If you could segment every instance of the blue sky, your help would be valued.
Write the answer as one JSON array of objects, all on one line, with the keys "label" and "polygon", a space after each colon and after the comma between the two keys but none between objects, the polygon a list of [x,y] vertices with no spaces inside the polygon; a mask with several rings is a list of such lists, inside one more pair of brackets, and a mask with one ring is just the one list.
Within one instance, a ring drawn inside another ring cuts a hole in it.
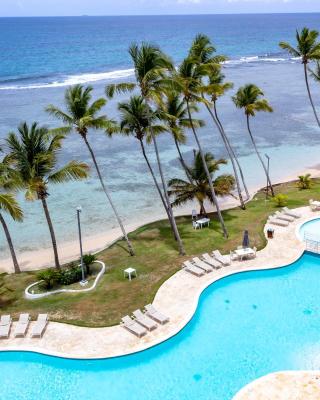
[{"label": "blue sky", "polygon": [[0,0],[1,5],[0,10],[0,16],[28,16],[57,15],[114,15],[169,14],[218,13],[291,12],[320,12],[320,0]]}]

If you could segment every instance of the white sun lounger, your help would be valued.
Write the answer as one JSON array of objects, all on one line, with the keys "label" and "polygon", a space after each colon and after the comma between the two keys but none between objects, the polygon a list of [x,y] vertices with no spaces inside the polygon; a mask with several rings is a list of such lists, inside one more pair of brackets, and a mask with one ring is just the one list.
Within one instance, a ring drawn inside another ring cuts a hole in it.
[{"label": "white sun lounger", "polygon": [[285,221],[292,222],[296,219],[295,218],[284,214],[283,212],[277,211],[276,211],[274,215],[274,217]]},{"label": "white sun lounger", "polygon": [[136,320],[131,319],[128,315],[124,317],[123,316],[121,325],[129,331],[134,334],[140,338],[146,334],[147,332],[146,328],[139,324],[135,321]]},{"label": "white sun lounger", "polygon": [[36,338],[34,337],[39,337],[41,338],[48,323],[48,314],[39,314],[37,320],[34,325],[32,330],[31,337]]},{"label": "white sun lounger", "polygon": [[2,315],[0,321],[0,338],[8,338],[10,333],[11,323],[12,325],[12,320],[10,315]]},{"label": "white sun lounger", "polygon": [[203,270],[193,264],[189,261],[187,261],[183,263],[183,269],[188,272],[199,277],[204,275],[206,273]]},{"label": "white sun lounger", "polygon": [[212,267],[210,266],[205,262],[200,259],[201,258],[196,257],[192,259],[195,265],[201,269],[202,269],[207,273],[209,273],[213,271]]},{"label": "white sun lounger", "polygon": [[302,216],[298,213],[292,210],[287,207],[284,207],[283,209],[283,213],[297,219],[301,217]]},{"label": "white sun lounger", "polygon": [[206,253],[202,255],[204,261],[210,265],[214,268],[217,269],[221,268],[221,263],[214,258],[212,257],[207,253]]},{"label": "white sun lounger", "polygon": [[16,325],[14,333],[14,337],[16,337],[20,336],[25,337],[26,335],[30,320],[30,317],[28,313],[24,313],[26,314],[20,314],[19,319]]},{"label": "white sun lounger", "polygon": [[165,324],[165,323],[169,322],[169,317],[166,316],[158,311],[152,304],[149,304],[145,306],[145,312],[147,316],[148,316],[157,322],[161,324]]},{"label": "white sun lounger", "polygon": [[221,254],[219,250],[216,250],[212,252],[213,257],[223,265],[226,266],[230,265],[230,258]]},{"label": "white sun lounger", "polygon": [[289,223],[288,221],[281,220],[277,218],[269,218],[268,221],[268,223],[275,225],[282,226],[282,227],[286,227],[290,224]]},{"label": "white sun lounger", "polygon": [[148,315],[143,314],[141,310],[139,309],[135,311],[134,310],[133,315],[136,321],[137,322],[144,327],[150,331],[151,331],[157,328],[157,325],[154,320],[147,316]]}]

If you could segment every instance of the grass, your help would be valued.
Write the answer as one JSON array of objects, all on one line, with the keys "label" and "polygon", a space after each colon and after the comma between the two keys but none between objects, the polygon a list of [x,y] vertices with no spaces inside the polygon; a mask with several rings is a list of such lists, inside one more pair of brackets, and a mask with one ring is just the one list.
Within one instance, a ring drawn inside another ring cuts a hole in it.
[{"label": "grass", "polygon": [[[137,255],[130,258],[124,241],[120,241],[98,254],[97,258],[106,263],[107,271],[100,281],[96,289],[92,292],[81,294],[58,294],[47,298],[35,300],[26,300],[23,295],[25,287],[36,280],[36,272],[22,273],[18,275],[0,274],[0,305],[2,313],[9,313],[16,318],[20,312],[29,312],[34,318],[38,312],[48,312],[51,320],[85,326],[91,326],[100,327],[118,324],[122,316],[126,315],[152,301],[160,285],[182,267],[180,266],[185,259],[219,248],[223,253],[227,253],[241,244],[244,229],[249,231],[251,246],[255,246],[259,249],[263,248],[266,242],[263,233],[263,228],[267,218],[276,208],[272,201],[265,201],[265,196],[263,192],[259,192],[252,201],[248,202],[246,211],[236,208],[224,211],[223,215],[229,232],[229,237],[226,241],[222,236],[221,230],[215,215],[211,215],[212,222],[210,228],[205,228],[201,230],[193,230],[190,216],[177,218],[178,225],[187,253],[187,257],[180,257],[177,252],[177,247],[172,235],[167,221],[160,221],[141,227],[129,235]],[[296,181],[275,186],[276,193],[282,193],[288,195],[288,206],[292,208],[307,205],[310,198],[319,199],[320,193],[320,180],[315,180],[312,188],[308,190],[298,190]],[[123,277],[123,270],[131,266],[137,269],[138,277],[130,282]]]}]

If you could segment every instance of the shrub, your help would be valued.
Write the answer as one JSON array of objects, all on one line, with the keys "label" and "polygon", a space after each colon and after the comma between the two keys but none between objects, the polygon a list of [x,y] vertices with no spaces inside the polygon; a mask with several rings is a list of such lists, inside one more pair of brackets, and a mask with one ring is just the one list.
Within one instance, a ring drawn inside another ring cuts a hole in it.
[{"label": "shrub", "polygon": [[46,269],[48,270],[44,270],[38,273],[37,276],[38,279],[43,281],[43,286],[44,284],[45,289],[49,290],[50,289],[59,281],[59,278],[60,272],[53,269]]},{"label": "shrub", "polygon": [[71,264],[68,265],[68,266],[64,268],[60,271],[58,279],[58,283],[62,285],[70,285],[76,282],[79,282],[82,278],[82,274],[81,267],[77,265]]},{"label": "shrub", "polygon": [[275,203],[276,207],[283,207],[287,205],[288,197],[289,196],[280,193],[278,194],[272,198],[272,201]]},{"label": "shrub", "polygon": [[96,256],[92,254],[87,254],[83,256],[83,262],[86,268],[87,275],[90,275],[90,266],[95,260],[96,262]]},{"label": "shrub", "polygon": [[310,189],[312,185],[311,174],[308,174],[304,175],[298,176],[299,181],[298,182],[298,186],[301,190]]}]

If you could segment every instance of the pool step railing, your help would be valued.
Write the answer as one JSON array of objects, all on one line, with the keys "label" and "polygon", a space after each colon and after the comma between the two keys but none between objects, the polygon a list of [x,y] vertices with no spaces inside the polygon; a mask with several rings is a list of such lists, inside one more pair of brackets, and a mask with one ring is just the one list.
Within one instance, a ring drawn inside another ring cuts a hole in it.
[{"label": "pool step railing", "polygon": [[306,250],[315,253],[320,254],[320,236],[317,236],[313,234],[306,232],[304,234],[304,239],[306,246]]}]

